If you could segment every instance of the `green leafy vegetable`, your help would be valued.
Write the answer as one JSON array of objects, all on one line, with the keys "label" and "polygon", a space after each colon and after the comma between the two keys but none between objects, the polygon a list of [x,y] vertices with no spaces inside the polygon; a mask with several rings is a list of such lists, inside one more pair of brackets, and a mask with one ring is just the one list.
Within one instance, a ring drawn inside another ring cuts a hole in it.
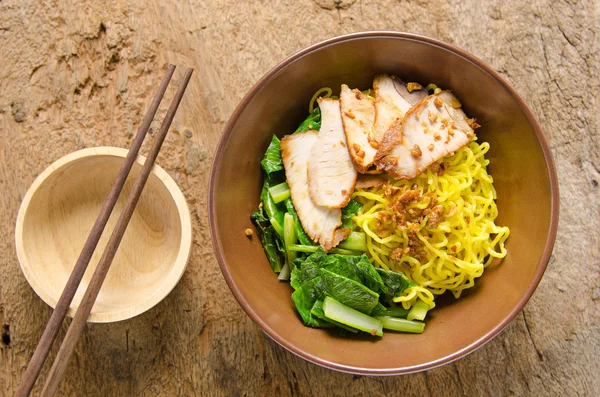
[{"label": "green leafy vegetable", "polygon": [[292,298],[301,317],[305,325],[313,327],[324,327],[324,324],[330,325],[331,324],[314,316],[312,316],[311,311],[314,304],[322,295],[322,281],[320,277],[315,277],[305,283],[294,291]]},{"label": "green leafy vegetable", "polygon": [[278,280],[282,281],[286,281],[290,279],[291,268],[288,262],[285,262],[279,273]]},{"label": "green leafy vegetable", "polygon": [[293,262],[297,257],[297,253],[289,249],[289,246],[296,243],[297,238],[294,225],[294,220],[293,216],[288,213],[285,213],[284,218],[284,239],[286,255],[287,260],[285,264],[289,266],[290,270],[293,270]]},{"label": "green leafy vegetable", "polygon": [[298,216],[291,199],[287,199],[285,203],[286,208],[288,213],[289,213],[294,217],[294,221],[296,229],[296,233],[298,237],[298,239],[302,245],[313,245],[315,244],[306,233],[303,228],[301,224]]},{"label": "green leafy vegetable", "polygon": [[369,315],[373,309],[379,302],[379,295],[358,282],[337,274],[325,269],[320,269],[322,284],[322,290],[326,295],[335,299],[341,303],[361,312]]},{"label": "green leafy vegetable", "polygon": [[366,236],[364,232],[360,232],[352,231],[347,238],[338,245],[339,248],[353,251],[358,252],[367,252]]},{"label": "green leafy vegetable", "polygon": [[362,283],[357,267],[355,266],[355,262],[356,256],[332,255],[328,255],[322,263],[321,269],[324,269],[328,271],[347,278],[354,281]]},{"label": "green leafy vegetable", "polygon": [[[296,244],[289,247],[296,252],[309,253],[313,253],[317,251],[320,246],[312,245],[300,245]],[[336,254],[348,256],[353,256],[360,255],[360,252],[354,251],[338,248],[333,248],[328,251],[332,254]]]},{"label": "green leafy vegetable", "polygon": [[282,258],[282,263],[286,262],[285,261],[285,247],[283,239],[279,234],[275,234],[275,244],[283,259]]},{"label": "green leafy vegetable", "polygon": [[295,289],[292,298],[305,324],[314,327],[319,326],[311,312],[316,301],[326,296],[332,297],[340,302],[361,312],[369,314],[377,307],[377,314],[381,314],[386,310],[379,302],[379,295],[362,284],[360,271],[356,264],[363,257],[349,257],[338,255],[328,255],[320,246],[317,251],[305,259],[294,261],[296,265],[291,274],[291,286]]},{"label": "green leafy vegetable", "polygon": [[352,228],[352,222],[351,217],[355,215],[361,209],[363,205],[359,202],[351,199],[346,206],[347,207],[342,208],[342,223],[341,228]]},{"label": "green leafy vegetable", "polygon": [[313,110],[313,111],[300,125],[294,133],[302,132],[310,130],[314,130],[318,131],[321,126],[321,113],[318,107]]},{"label": "green leafy vegetable", "polygon": [[302,260],[295,260],[296,265],[292,273],[290,283],[293,288],[297,290],[298,289],[307,282],[319,276],[319,270],[321,267],[321,263],[327,256],[327,254],[322,247],[319,246],[315,253]]},{"label": "green leafy vegetable", "polygon": [[356,257],[352,257],[339,255],[328,255],[322,247],[315,247],[315,252],[302,261],[298,262],[296,269],[293,273],[291,284],[294,289],[307,281],[320,275],[320,269],[326,269],[337,274],[344,276],[352,280],[360,282],[361,280],[358,274],[358,270],[354,264]]},{"label": "green leafy vegetable", "polygon": [[280,145],[280,140],[273,134],[271,142],[265,153],[263,160],[261,161],[261,165],[264,170],[268,175],[274,172],[279,171],[284,169],[281,156]]},{"label": "green leafy vegetable", "polygon": [[355,263],[359,273],[361,280],[365,286],[376,292],[380,294],[385,294],[387,290],[383,281],[381,277],[366,255],[362,255]]},{"label": "green leafy vegetable", "polygon": [[323,309],[323,300],[317,300],[313,306],[311,310],[311,315],[320,319],[331,323],[336,326],[345,330],[353,333],[357,333],[358,331],[357,329],[348,326],[331,319],[328,319],[325,315]]},{"label": "green leafy vegetable", "polygon": [[409,310],[405,309],[402,307],[391,307],[386,309],[386,312],[382,315],[392,317],[406,318],[408,314]]},{"label": "green leafy vegetable", "polygon": [[368,333],[379,336],[383,336],[383,325],[381,321],[358,311],[341,303],[330,297],[325,297],[323,305],[323,309],[324,313],[327,318]]},{"label": "green leafy vegetable", "polygon": [[[302,260],[298,258],[295,262],[295,268],[291,276],[291,284],[294,289],[298,289],[310,280],[318,277],[322,278],[321,292],[351,307],[369,314],[377,306],[378,314],[382,316],[385,309],[374,297],[389,301],[400,293],[406,288],[416,284],[406,278],[403,274],[381,269],[376,269],[366,255],[358,256],[349,256],[326,253],[323,248],[319,246],[314,253]],[[365,287],[360,289],[356,286]]]},{"label": "green leafy vegetable", "polygon": [[389,300],[400,295],[406,288],[412,287],[418,284],[410,280],[400,272],[396,272],[379,268],[375,269],[379,274],[384,284],[384,288],[382,291],[383,295]]},{"label": "green leafy vegetable", "polygon": [[256,226],[262,245],[273,271],[277,273],[281,271],[282,265],[282,261],[280,253],[282,249],[278,243],[279,238],[273,227],[264,215],[262,206],[258,211],[252,214],[251,217]]},{"label": "green leafy vegetable", "polygon": [[383,328],[402,332],[415,333],[423,333],[425,327],[425,323],[420,322],[416,321],[411,321],[401,318],[397,318],[386,316],[379,316],[375,319],[382,321]]},{"label": "green leafy vegetable", "polygon": [[386,307],[384,306],[380,303],[378,303],[373,309],[370,314],[372,316],[379,316],[384,315],[386,311]]},{"label": "green leafy vegetable", "polygon": [[281,239],[283,239],[284,236],[283,227],[277,220],[275,217],[269,219],[269,220],[274,229]]},{"label": "green leafy vegetable", "polygon": [[408,321],[409,320],[424,320],[425,317],[429,309],[429,307],[426,303],[419,299],[416,302],[412,307],[407,316]]},{"label": "green leafy vegetable", "polygon": [[275,219],[279,225],[283,226],[284,215],[286,211],[282,206],[277,205],[274,201],[268,190],[274,183],[273,179],[274,179],[271,175],[267,175],[265,178],[262,189],[260,198],[266,213],[267,217],[270,219]]},{"label": "green leafy vegetable", "polygon": [[269,188],[268,190],[274,202],[277,203],[281,202],[289,198],[291,193],[288,185],[286,181],[282,183]]}]

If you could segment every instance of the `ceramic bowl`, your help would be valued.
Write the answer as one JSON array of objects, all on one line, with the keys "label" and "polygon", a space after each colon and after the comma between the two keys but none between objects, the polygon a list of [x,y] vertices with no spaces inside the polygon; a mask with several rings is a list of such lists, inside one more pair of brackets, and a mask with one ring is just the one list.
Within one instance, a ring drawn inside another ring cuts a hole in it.
[{"label": "ceramic bowl", "polygon": [[[487,64],[457,47],[423,36],[393,32],[361,32],[334,38],[309,47],[291,56],[269,71],[250,91],[235,110],[226,125],[215,155],[210,178],[209,211],[212,238],[217,258],[227,283],[242,307],[267,335],[286,349],[316,364],[345,372],[376,375],[403,374],[433,368],[465,356],[492,339],[520,312],[534,291],[544,272],[554,244],[558,217],[558,191],[556,174],[550,152],[539,124],[523,100],[509,84]],[[273,134],[280,136],[292,132],[308,113],[308,102],[320,87],[339,87],[343,83],[362,89],[370,88],[374,75],[382,72],[395,74],[410,81],[431,82],[453,91],[462,102],[467,114],[476,118],[482,127],[477,130],[479,140],[490,142],[491,148],[487,156],[492,161],[488,170],[494,178],[499,211],[498,224],[510,226],[511,234],[507,244],[508,254],[503,262],[492,265],[460,299],[441,299],[427,317],[425,333],[416,335],[388,332],[379,340],[365,334],[357,337],[340,337],[337,333],[303,326],[291,299],[292,290],[288,283],[278,281],[270,267],[258,238],[248,239],[243,231],[252,225],[248,216],[258,207],[262,181],[260,162]]]},{"label": "ceramic bowl", "polygon": [[[52,164],[38,176],[25,195],[17,217],[15,239],[17,253],[21,268],[27,280],[37,294],[51,307],[55,306],[127,152],[126,148],[98,147],[80,150],[63,157]],[[191,220],[185,199],[174,180],[156,164],[150,175],[88,320],[92,322],[113,322],[133,317],[151,308],[163,299],[175,286],[185,270],[191,249]],[[67,315],[73,316],[105,247],[145,158],[138,156],[75,296]]]}]

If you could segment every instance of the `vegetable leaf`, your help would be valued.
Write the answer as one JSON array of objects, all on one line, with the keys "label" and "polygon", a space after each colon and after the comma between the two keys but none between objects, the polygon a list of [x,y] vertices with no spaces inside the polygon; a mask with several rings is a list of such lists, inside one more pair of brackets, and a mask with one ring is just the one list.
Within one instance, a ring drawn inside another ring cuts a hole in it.
[{"label": "vegetable leaf", "polygon": [[318,131],[321,126],[321,115],[320,108],[316,107],[313,111],[300,125],[294,133],[302,132],[310,130],[314,130]]},{"label": "vegetable leaf", "polygon": [[334,255],[328,255],[323,262],[322,269],[325,269],[331,272],[357,282],[361,283],[362,281],[355,263],[356,256]]},{"label": "vegetable leaf", "polygon": [[263,225],[269,222],[269,221],[265,216],[263,207],[258,206],[260,207],[259,208],[256,212],[252,213],[250,217],[259,228],[260,229],[262,229]]},{"label": "vegetable leaf", "polygon": [[281,271],[282,261],[280,254],[282,251],[282,245],[277,234],[267,218],[264,215],[262,206],[257,212],[251,214],[251,218],[255,224],[264,250],[271,266],[274,272],[278,272]]},{"label": "vegetable leaf", "polygon": [[362,255],[359,259],[355,264],[358,270],[361,280],[365,286],[378,293],[382,293],[387,294],[388,290],[383,281],[381,277],[366,255]]},{"label": "vegetable leaf", "polygon": [[305,325],[313,327],[325,327],[330,324],[312,315],[311,311],[315,302],[319,299],[322,294],[322,282],[321,277],[316,277],[310,280],[299,288],[292,294],[292,298],[301,317]]},{"label": "vegetable leaf", "polygon": [[[361,257],[353,256],[337,255],[327,254],[320,245],[316,252],[312,254],[305,259],[299,261],[298,259],[294,262],[297,270],[292,273],[292,278],[291,283],[292,287],[296,289],[308,281],[320,275],[320,269],[326,269],[331,272],[348,278],[357,282],[361,282],[359,270],[355,264]],[[370,262],[366,259],[370,266]]]},{"label": "vegetable leaf", "polygon": [[384,303],[401,293],[406,287],[417,285],[408,279],[401,273],[375,268],[366,255],[358,256],[351,256],[332,254],[327,254],[323,248],[319,246],[314,253],[303,259],[298,258],[293,261],[295,266],[291,276],[291,286],[295,289],[292,298],[305,324],[314,327],[322,327],[319,316],[321,314],[320,307],[316,302],[326,297],[330,297],[347,306],[368,315],[386,315],[386,309],[379,300]]},{"label": "vegetable leaf", "polygon": [[281,153],[280,148],[280,141],[277,136],[273,135],[271,142],[265,153],[263,160],[261,161],[261,165],[264,170],[267,174],[274,172],[279,171],[284,169],[282,161]]},{"label": "vegetable leaf", "polygon": [[342,223],[341,228],[352,228],[352,222],[351,217],[355,215],[361,209],[363,205],[357,201],[351,199],[346,206],[347,207],[342,208]]},{"label": "vegetable leaf", "polygon": [[370,314],[373,309],[379,302],[379,295],[358,282],[324,269],[320,269],[323,292],[325,295],[331,297],[339,302],[363,313]]},{"label": "vegetable leaf", "polygon": [[380,275],[387,290],[382,291],[387,299],[390,300],[394,297],[398,296],[407,288],[412,287],[418,284],[410,280],[403,274],[399,272],[377,268],[376,270]]},{"label": "vegetable leaf", "polygon": [[314,278],[319,276],[319,270],[321,266],[321,262],[327,257],[327,254],[322,247],[319,247],[316,252],[312,254],[303,260],[297,259],[294,261],[295,267],[292,273],[290,285],[297,290],[305,283]]}]

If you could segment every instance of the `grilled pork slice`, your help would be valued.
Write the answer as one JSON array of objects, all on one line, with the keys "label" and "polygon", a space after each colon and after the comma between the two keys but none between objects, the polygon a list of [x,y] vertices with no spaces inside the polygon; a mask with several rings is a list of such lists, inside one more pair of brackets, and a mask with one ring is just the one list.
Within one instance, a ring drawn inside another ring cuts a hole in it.
[{"label": "grilled pork slice", "polygon": [[411,107],[418,103],[422,100],[426,98],[428,94],[427,90],[423,89],[420,84],[414,83],[407,83],[397,77],[392,75],[391,77],[394,83],[394,87],[399,95],[407,102],[411,105]]},{"label": "grilled pork slice", "polygon": [[383,141],[384,136],[387,131],[398,118],[402,119],[412,106],[424,99],[427,95],[426,90],[420,90],[409,92],[404,82],[395,76],[391,76],[386,74],[376,75],[373,82],[373,86],[375,93],[375,116],[372,136],[372,140],[379,143]]},{"label": "grilled pork slice", "polygon": [[307,168],[311,149],[318,140],[316,131],[309,131],[285,136],[281,140],[280,146],[282,154],[282,158],[291,195],[291,198],[301,223],[304,229],[310,238],[322,245],[324,249],[328,250],[336,246],[349,235],[351,229],[337,229],[342,223],[340,209],[332,209],[315,205],[312,200],[309,193]]},{"label": "grilled pork slice", "polygon": [[356,89],[350,90],[347,85],[342,83],[340,97],[340,108],[344,131],[347,141],[349,153],[356,168],[360,173],[365,173],[371,168],[373,168],[373,160],[379,146],[376,141],[371,143],[371,134],[373,129],[375,114],[374,102],[368,98]]},{"label": "grilled pork slice", "polygon": [[451,92],[443,91],[439,93],[429,96],[413,107],[405,116],[403,120],[394,122],[386,134],[375,158],[375,163],[379,169],[388,173],[397,179],[411,179],[423,172],[429,165],[464,146],[474,137],[474,128],[478,127],[473,119],[468,119],[461,108],[461,104]]},{"label": "grilled pork slice", "polygon": [[357,182],[354,189],[365,189],[373,187],[380,187],[384,185],[389,179],[382,175],[374,175],[368,174],[364,175],[360,174],[362,175],[358,175]]},{"label": "grilled pork slice", "polygon": [[308,162],[308,179],[310,196],[316,205],[331,208],[342,208],[348,203],[355,186],[357,174],[348,150],[342,122],[339,101],[328,98],[318,100],[321,113],[321,127],[316,141],[311,150]]}]

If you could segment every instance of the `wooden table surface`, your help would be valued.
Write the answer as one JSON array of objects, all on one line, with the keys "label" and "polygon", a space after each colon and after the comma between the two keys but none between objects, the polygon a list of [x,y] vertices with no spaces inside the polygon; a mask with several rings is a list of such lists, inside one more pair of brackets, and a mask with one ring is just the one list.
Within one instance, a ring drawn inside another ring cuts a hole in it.
[{"label": "wooden table surface", "polygon": [[[194,242],[189,267],[177,287],[163,302],[139,317],[115,324],[88,324],[61,385],[60,396],[323,395],[475,396],[480,395],[600,395],[600,222],[599,57],[600,2],[596,1],[507,0],[484,4],[477,0],[380,1],[340,0],[239,2],[234,0],[166,2],[154,0],[104,1],[32,1],[0,0],[0,327],[0,395],[9,396],[14,391],[52,310],[36,296],[20,271],[13,242],[15,217],[22,197],[37,175],[54,160],[78,149],[103,145],[128,147],[168,62],[197,69],[158,161],[178,183],[187,198],[193,216]],[[372,29],[390,29],[420,33],[457,45],[486,61],[509,81],[525,99],[542,124],[557,165],[561,197],[559,234],[548,270],[523,312],[494,340],[467,357],[442,368],[409,376],[380,378],[355,376],[333,372],[303,361],[272,342],[242,311],[223,280],[212,250],[207,221],[207,186],[212,155],[226,120],[245,93],[268,70],[285,57],[310,44],[343,33]],[[156,119],[162,120],[168,104],[166,100]],[[180,81],[184,70],[180,67],[174,79]],[[141,150],[147,154],[151,138]]]}]

